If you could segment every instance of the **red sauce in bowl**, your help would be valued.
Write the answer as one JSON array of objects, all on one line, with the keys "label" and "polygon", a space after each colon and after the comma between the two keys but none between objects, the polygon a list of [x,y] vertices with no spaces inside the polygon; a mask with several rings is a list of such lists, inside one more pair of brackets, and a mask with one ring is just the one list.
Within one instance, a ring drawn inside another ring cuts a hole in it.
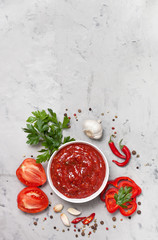
[{"label": "red sauce in bowl", "polygon": [[103,158],[101,154],[93,147],[87,144],[83,143],[74,143],[69,145],[68,145],[63,148],[55,155],[51,164],[50,172],[52,181],[55,188],[61,193],[65,196],[69,198],[85,198],[91,195],[97,191],[101,186],[105,177],[106,169],[105,163]]}]

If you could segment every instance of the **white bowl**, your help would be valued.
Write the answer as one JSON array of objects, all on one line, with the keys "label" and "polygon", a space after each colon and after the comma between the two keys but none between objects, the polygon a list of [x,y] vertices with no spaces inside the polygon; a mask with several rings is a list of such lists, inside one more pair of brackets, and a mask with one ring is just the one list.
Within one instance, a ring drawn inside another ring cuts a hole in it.
[{"label": "white bowl", "polygon": [[[102,191],[105,187],[107,183],[109,176],[109,167],[108,162],[105,156],[99,148],[98,148],[94,145],[85,141],[73,141],[75,142],[70,142],[62,145],[57,151],[53,153],[48,163],[47,170],[47,176],[49,184],[52,189],[58,196],[64,200],[69,201],[67,202],[78,203],[82,203],[87,202],[97,197]],[[71,144],[75,144],[76,143],[83,143],[91,146],[99,152],[103,158],[104,162],[105,162],[106,170],[105,177],[101,186],[96,192],[89,196],[85,198],[69,198],[65,196],[55,188],[52,181],[50,172],[51,164],[55,155],[59,152],[58,151],[66,146]]]}]

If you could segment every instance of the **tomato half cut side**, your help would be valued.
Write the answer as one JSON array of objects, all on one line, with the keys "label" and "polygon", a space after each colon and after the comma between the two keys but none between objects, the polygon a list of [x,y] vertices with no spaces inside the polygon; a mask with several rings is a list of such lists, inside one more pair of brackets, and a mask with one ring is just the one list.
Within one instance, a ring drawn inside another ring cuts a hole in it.
[{"label": "tomato half cut side", "polygon": [[42,211],[47,208],[49,203],[48,198],[44,192],[40,189],[36,187],[25,187],[18,195],[17,200],[18,208],[23,211],[29,213],[37,213]]},{"label": "tomato half cut side", "polygon": [[108,211],[111,213],[115,212],[119,207],[116,203],[116,199],[115,201],[114,196],[117,192],[118,195],[118,190],[115,188],[111,188],[106,192],[105,197],[105,203]]},{"label": "tomato half cut side", "polygon": [[45,171],[42,165],[43,164],[37,163],[36,164],[36,160],[32,158],[26,158],[19,167],[16,172],[16,174],[19,180],[25,185],[31,187],[31,186],[35,186],[35,187],[43,185],[46,181],[47,179]]}]

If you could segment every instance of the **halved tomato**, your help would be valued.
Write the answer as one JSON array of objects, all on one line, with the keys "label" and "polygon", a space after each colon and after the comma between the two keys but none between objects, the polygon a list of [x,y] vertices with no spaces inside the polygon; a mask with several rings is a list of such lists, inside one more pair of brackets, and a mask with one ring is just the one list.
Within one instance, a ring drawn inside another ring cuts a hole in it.
[{"label": "halved tomato", "polygon": [[18,178],[24,185],[29,186],[39,186],[43,185],[46,181],[47,179],[45,171],[43,167],[40,163],[36,163],[36,160],[32,158],[26,158],[19,167],[16,172],[16,174]]},{"label": "halved tomato", "polygon": [[36,187],[26,187],[19,193],[17,198],[18,208],[23,211],[29,213],[35,213],[40,212],[47,208],[49,203],[48,198],[44,192],[40,189]]}]

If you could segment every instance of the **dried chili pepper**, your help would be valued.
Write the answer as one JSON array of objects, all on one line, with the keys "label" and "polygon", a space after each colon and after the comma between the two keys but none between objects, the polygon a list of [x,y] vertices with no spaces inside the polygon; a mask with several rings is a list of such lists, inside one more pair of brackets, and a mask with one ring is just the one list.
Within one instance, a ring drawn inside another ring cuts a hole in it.
[{"label": "dried chili pepper", "polygon": [[91,215],[86,218],[81,222],[85,225],[86,225],[91,222],[94,218],[95,217],[95,213],[92,213]]},{"label": "dried chili pepper", "polygon": [[111,135],[110,138],[109,142],[108,142],[111,150],[116,156],[120,158],[125,159],[126,157],[119,152],[111,138]]},{"label": "dried chili pepper", "polygon": [[87,217],[77,217],[79,218],[75,218],[71,223],[77,224],[78,223]]},{"label": "dried chili pepper", "polygon": [[122,139],[119,144],[120,146],[120,148],[126,156],[126,157],[125,161],[121,163],[115,160],[112,160],[112,162],[113,162],[117,165],[121,167],[126,166],[128,163],[131,157],[131,155],[130,151],[127,146],[123,145],[121,145],[121,143],[123,139]]}]

